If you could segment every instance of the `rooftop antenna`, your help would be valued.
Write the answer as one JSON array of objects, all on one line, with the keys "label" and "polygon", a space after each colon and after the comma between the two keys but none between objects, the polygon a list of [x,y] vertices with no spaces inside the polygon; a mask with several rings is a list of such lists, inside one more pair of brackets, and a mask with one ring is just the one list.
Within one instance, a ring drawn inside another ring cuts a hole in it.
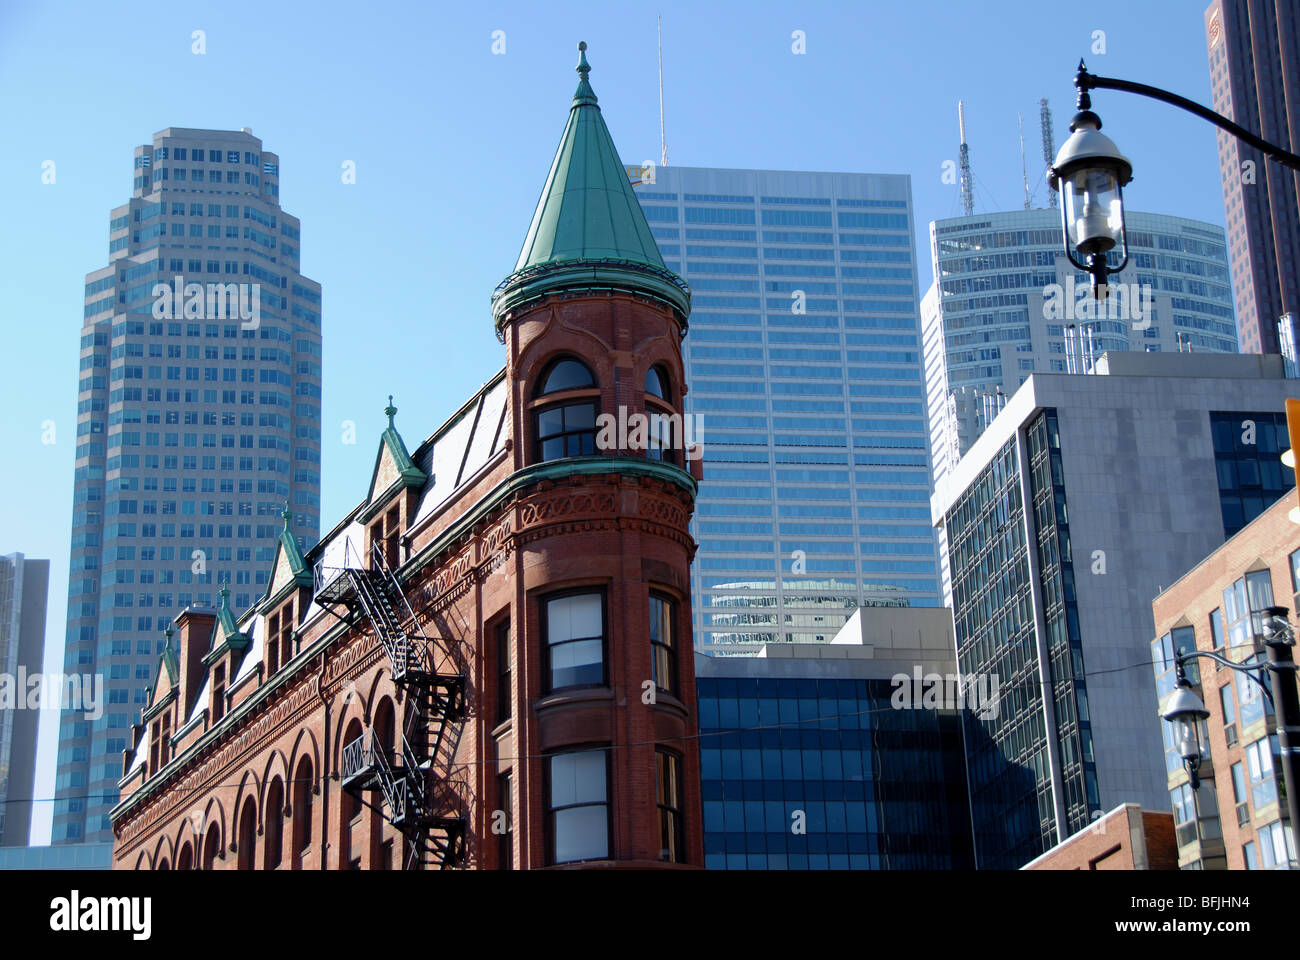
[{"label": "rooftop antenna", "polygon": [[[1055,161],[1055,151],[1052,115],[1047,98],[1041,98],[1039,102],[1040,108],[1040,123],[1042,135],[1042,143],[1045,168],[1050,168]],[[1055,190],[1048,189],[1048,206],[1054,210],[1057,206],[1057,195]]]},{"label": "rooftop antenna", "polygon": [[964,118],[964,102],[959,99],[959,121],[960,143],[959,153],[961,197],[965,216],[970,216],[973,212],[973,180],[966,137]]},{"label": "rooftop antenna", "polygon": [[1030,193],[1028,184],[1024,137],[1023,132],[1023,114],[1018,112],[1019,139],[1022,162],[1022,177],[1024,189],[1024,209],[1027,211],[1031,209]]},{"label": "rooftop antenna", "polygon": [[661,142],[661,166],[668,166],[668,156],[666,143],[664,119],[663,90],[662,45],[661,15],[657,15],[659,90],[659,111]]}]

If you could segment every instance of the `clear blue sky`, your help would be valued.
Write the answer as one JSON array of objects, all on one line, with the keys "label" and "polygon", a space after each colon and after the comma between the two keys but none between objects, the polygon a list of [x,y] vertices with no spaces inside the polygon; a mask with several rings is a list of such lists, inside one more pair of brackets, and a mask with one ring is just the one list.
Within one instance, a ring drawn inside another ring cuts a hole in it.
[{"label": "clear blue sky", "polygon": [[[664,14],[664,93],[671,164],[912,175],[923,292],[929,282],[928,221],[960,213],[957,187],[941,183],[942,163],[957,156],[957,99],[964,98],[979,210],[1018,209],[1023,202],[1016,114],[1023,111],[1031,187],[1044,203],[1037,100],[1051,99],[1059,146],[1073,110],[1072,71],[1082,55],[1094,72],[1151,83],[1209,103],[1202,0],[1066,4],[1001,0],[807,3],[519,4],[193,3],[69,3],[8,0],[0,6],[0,107],[9,146],[0,153],[8,227],[0,231],[2,345],[0,349],[0,550],[52,560],[46,670],[62,665],[84,273],[107,265],[108,212],[130,197],[133,148],[165,127],[250,128],[281,161],[281,205],[302,220],[302,270],[323,285],[324,389],[322,525],[327,529],[363,496],[389,392],[400,407],[398,422],[412,449],[504,363],[487,303],[516,259],[576,86],[576,41],[588,41],[592,83],[625,161],[659,157],[655,13]],[[1224,222],[1213,127],[1154,101],[1102,90],[1093,105],[1136,170],[1126,197],[1130,208]],[[42,717],[42,761],[36,796],[51,797],[56,713]],[[47,839],[51,804],[39,804],[33,837]],[[357,421],[359,443],[341,443],[344,420]],[[356,184],[341,183],[341,164],[356,162]],[[192,53],[194,30],[205,30],[206,54]],[[806,54],[791,53],[794,30],[806,35]],[[55,184],[41,183],[46,160],[55,161]],[[55,443],[42,444],[43,422],[55,423]],[[505,53],[491,52],[496,30],[505,32]],[[1092,53],[1097,30],[1104,31],[1105,55]]]}]

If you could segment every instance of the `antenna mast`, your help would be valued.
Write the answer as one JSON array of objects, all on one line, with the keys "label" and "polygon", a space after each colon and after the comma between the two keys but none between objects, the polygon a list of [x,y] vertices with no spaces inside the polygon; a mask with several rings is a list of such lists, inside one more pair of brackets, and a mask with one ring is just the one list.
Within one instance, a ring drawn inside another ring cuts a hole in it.
[{"label": "antenna mast", "polygon": [[964,116],[964,103],[959,99],[959,121],[960,143],[959,153],[961,198],[965,216],[970,216],[973,212],[973,180],[969,156],[969,150],[966,139]]},{"label": "antenna mast", "polygon": [[664,120],[663,89],[662,44],[661,15],[657,15],[658,53],[659,88],[659,111],[661,142],[661,166],[668,166],[668,156],[666,142]]},{"label": "antenna mast", "polygon": [[1024,188],[1024,207],[1026,211],[1031,210],[1031,204],[1030,193],[1028,184],[1024,137],[1023,132],[1023,114],[1018,111],[1019,138],[1022,161],[1022,177]]},{"label": "antenna mast", "polygon": [[[1052,114],[1046,98],[1041,98],[1039,102],[1040,108],[1040,120],[1045,168],[1050,168],[1054,161],[1055,155]],[[1048,194],[1049,207],[1054,210],[1057,205],[1057,198],[1056,191],[1049,189]]]}]

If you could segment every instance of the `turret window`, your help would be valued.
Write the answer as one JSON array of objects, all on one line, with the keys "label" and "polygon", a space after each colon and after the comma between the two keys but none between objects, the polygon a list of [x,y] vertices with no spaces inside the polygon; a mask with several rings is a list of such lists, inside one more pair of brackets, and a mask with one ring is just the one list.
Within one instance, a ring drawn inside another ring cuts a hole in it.
[{"label": "turret window", "polygon": [[[538,462],[570,457],[595,455],[596,451],[596,430],[598,386],[592,373],[586,365],[573,358],[562,358],[552,363],[540,379],[541,386],[535,396],[541,398],[557,393],[571,394],[560,402],[537,407],[534,415]],[[590,391],[589,396],[571,396],[576,391]]]},{"label": "turret window", "polygon": [[647,371],[645,383],[645,392],[661,399],[668,400],[668,390],[666,384],[666,378],[660,368],[652,367]]},{"label": "turret window", "polygon": [[582,362],[572,359],[561,359],[551,366],[543,379],[543,387],[538,392],[537,396],[568,390],[595,387],[596,383],[590,370]]},{"label": "turret window", "polygon": [[548,691],[577,686],[597,686],[605,683],[604,640],[604,594],[601,590],[563,595],[546,599],[542,604],[544,640],[543,644],[546,663],[546,687]]},{"label": "turret window", "polygon": [[544,760],[548,853],[548,862],[555,864],[608,858],[610,849],[610,827],[607,752],[603,749],[553,754]]},{"label": "turret window", "polygon": [[673,463],[679,462],[675,450],[682,440],[682,419],[674,413],[672,406],[672,395],[669,378],[661,366],[653,366],[647,372],[645,381],[646,411],[649,423],[648,441],[646,452],[647,458]]},{"label": "turret window", "polygon": [[669,598],[651,593],[649,600],[650,618],[649,630],[650,634],[652,678],[657,688],[672,694],[677,694],[677,663],[675,639],[675,605]]}]

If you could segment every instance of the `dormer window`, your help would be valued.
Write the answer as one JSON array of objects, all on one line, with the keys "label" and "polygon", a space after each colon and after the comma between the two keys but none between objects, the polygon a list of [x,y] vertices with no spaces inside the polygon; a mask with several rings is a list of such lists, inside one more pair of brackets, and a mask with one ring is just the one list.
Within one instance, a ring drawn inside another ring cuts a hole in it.
[{"label": "dormer window", "polygon": [[280,666],[280,647],[279,643],[280,625],[280,617],[278,613],[271,616],[267,622],[264,642],[266,650],[266,674],[268,678],[276,673]]},{"label": "dormer window", "polygon": [[[596,427],[599,387],[590,369],[582,362],[572,358],[561,358],[550,365],[540,379],[540,387],[535,394],[534,425],[536,436],[536,455],[539,462],[578,456],[596,455]],[[555,402],[550,402],[551,395],[556,395]]]},{"label": "dormer window", "polygon": [[161,748],[162,728],[161,721],[155,721],[152,726],[150,737],[150,749],[148,769],[148,776],[152,776],[157,773],[161,765],[160,760],[162,756]]},{"label": "dormer window", "polygon": [[280,647],[280,665],[287,664],[292,658],[294,653],[293,648],[293,630],[295,622],[292,600],[281,611],[281,627],[279,639]]},{"label": "dormer window", "polygon": [[224,664],[219,664],[213,668],[212,694],[211,717],[213,723],[219,721],[224,714],[226,682],[226,669]]},{"label": "dormer window", "polygon": [[400,549],[401,526],[400,505],[395,505],[382,515],[370,526],[372,565],[378,565],[382,562],[390,570],[396,570],[401,564]]},{"label": "dormer window", "polygon": [[265,646],[266,652],[266,676],[270,677],[293,658],[293,632],[295,621],[292,601],[291,600],[266,620]]}]

